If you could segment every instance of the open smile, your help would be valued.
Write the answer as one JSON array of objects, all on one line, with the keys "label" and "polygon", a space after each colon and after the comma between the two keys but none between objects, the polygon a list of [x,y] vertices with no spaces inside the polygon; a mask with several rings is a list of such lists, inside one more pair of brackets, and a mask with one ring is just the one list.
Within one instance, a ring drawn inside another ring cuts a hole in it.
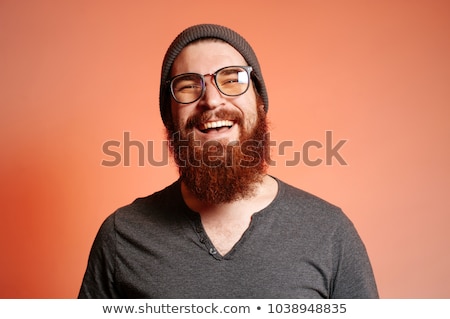
[{"label": "open smile", "polygon": [[227,120],[220,120],[218,121],[211,121],[204,123],[201,124],[197,127],[201,132],[206,134],[210,133],[219,132],[224,132],[228,130],[233,127],[235,123],[233,121]]}]

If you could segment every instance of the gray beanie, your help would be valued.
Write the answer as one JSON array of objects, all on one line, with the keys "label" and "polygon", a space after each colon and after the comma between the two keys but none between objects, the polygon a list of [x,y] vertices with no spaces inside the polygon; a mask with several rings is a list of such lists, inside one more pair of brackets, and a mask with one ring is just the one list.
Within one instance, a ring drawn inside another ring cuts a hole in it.
[{"label": "gray beanie", "polygon": [[253,50],[248,42],[244,38],[234,31],[226,27],[213,24],[200,24],[188,28],[181,32],[170,45],[165,55],[162,66],[160,88],[160,110],[163,122],[166,127],[171,126],[170,91],[167,81],[170,80],[170,74],[173,63],[181,51],[185,47],[190,43],[202,38],[217,38],[226,42],[235,48],[243,56],[246,61],[253,69],[252,75],[255,83],[256,89],[263,101],[265,111],[267,112],[268,108],[268,98],[266,89],[258,60]]}]

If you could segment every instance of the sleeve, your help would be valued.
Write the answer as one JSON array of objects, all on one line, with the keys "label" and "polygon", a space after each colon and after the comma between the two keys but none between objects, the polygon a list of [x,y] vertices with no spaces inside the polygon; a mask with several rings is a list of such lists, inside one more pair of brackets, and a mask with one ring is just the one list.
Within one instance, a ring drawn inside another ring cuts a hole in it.
[{"label": "sleeve", "polygon": [[114,222],[114,214],[106,219],[101,226],[96,236],[89,255],[88,263],[81,286],[78,297],[79,299],[94,298],[98,299],[115,298],[121,298],[120,294],[115,284],[114,276],[115,268],[115,258],[116,244]]},{"label": "sleeve", "polygon": [[331,298],[338,299],[364,299],[379,298],[378,292],[372,267],[365,246],[351,221],[347,219],[343,226],[338,229],[336,233],[336,237],[334,241],[335,247],[334,261],[336,266],[334,280],[332,285]]}]

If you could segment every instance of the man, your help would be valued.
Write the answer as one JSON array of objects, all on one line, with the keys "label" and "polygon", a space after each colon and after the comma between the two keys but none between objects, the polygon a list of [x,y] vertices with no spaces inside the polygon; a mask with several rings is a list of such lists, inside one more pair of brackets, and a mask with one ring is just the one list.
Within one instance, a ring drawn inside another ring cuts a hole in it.
[{"label": "man", "polygon": [[129,205],[119,209],[104,222],[94,242],[80,292],[79,298],[375,298],[378,294],[371,266],[364,246],[354,227],[340,209],[310,194],[286,184],[267,174],[268,150],[266,115],[268,108],[268,98],[260,67],[254,52],[250,46],[240,35],[229,29],[218,25],[197,25],[182,31],[170,46],[163,60],[160,93],[160,110],[180,176],[179,180],[166,188],[145,198],[139,198]]}]

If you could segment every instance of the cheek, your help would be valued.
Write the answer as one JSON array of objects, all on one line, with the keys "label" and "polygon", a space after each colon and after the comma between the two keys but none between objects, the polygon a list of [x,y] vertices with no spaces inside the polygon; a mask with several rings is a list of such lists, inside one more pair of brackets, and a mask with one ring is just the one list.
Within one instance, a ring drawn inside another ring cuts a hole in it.
[{"label": "cheek", "polygon": [[180,127],[180,123],[181,125],[183,121],[183,110],[180,105],[177,104],[172,102],[171,107],[172,117],[173,123],[177,126],[175,127]]},{"label": "cheek", "polygon": [[242,109],[242,111],[244,115],[246,125],[246,129],[253,129],[255,126],[257,122],[258,114],[257,108],[261,106],[256,106],[256,101],[254,100],[250,100],[252,101],[247,101],[246,105],[250,105],[244,109]]},{"label": "cheek", "polygon": [[253,130],[256,126],[257,122],[257,118],[256,114],[251,114],[251,116],[249,115],[247,115],[246,126],[247,131]]}]

